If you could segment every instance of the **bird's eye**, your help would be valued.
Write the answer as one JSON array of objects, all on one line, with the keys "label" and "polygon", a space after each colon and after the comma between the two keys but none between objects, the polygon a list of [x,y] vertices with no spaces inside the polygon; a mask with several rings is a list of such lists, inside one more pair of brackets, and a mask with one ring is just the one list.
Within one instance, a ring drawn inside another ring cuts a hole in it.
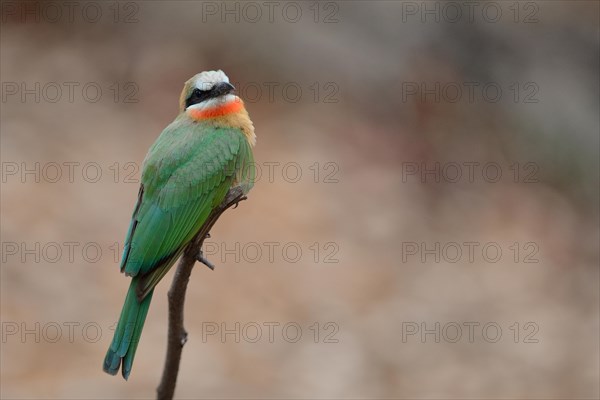
[{"label": "bird's eye", "polygon": [[186,106],[186,108],[190,106],[191,105],[200,103],[204,101],[209,98],[210,98],[211,95],[210,90],[202,90],[198,88],[194,88],[190,95],[186,100],[185,108]]}]

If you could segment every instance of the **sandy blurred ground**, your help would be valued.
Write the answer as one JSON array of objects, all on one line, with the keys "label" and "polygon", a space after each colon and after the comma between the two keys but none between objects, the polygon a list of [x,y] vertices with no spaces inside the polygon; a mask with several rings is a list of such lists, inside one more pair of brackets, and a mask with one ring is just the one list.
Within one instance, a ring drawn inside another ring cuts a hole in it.
[{"label": "sandy blurred ground", "polygon": [[[241,2],[76,2],[75,15],[58,18],[41,3],[26,3],[33,11],[22,16],[22,3],[2,1],[1,38],[2,267],[1,271],[1,397],[6,399],[95,398],[151,398],[158,383],[166,348],[166,293],[172,274],[157,288],[129,382],[102,373],[101,366],[129,281],[118,272],[118,258],[138,189],[139,165],[152,142],[177,113],[177,100],[184,81],[201,70],[222,68],[245,97],[259,137],[254,154],[262,173],[248,200],[224,215],[211,234],[209,256],[218,266],[214,273],[200,265],[193,273],[185,306],[188,335],[176,393],[177,398],[599,398],[598,150],[599,146],[598,2],[482,3],[470,19],[465,8],[460,19],[442,3],[402,2],[277,3],[271,19],[263,2],[253,3],[262,16]],[[469,85],[475,88],[472,101],[466,93]]]}]

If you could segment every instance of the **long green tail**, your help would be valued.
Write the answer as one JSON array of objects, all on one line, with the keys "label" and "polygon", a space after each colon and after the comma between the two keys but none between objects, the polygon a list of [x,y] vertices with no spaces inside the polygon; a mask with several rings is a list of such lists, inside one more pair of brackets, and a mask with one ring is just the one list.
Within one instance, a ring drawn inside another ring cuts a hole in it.
[{"label": "long green tail", "polygon": [[115,376],[118,372],[122,361],[122,377],[127,380],[132,368],[133,361],[143,328],[153,294],[153,290],[140,302],[137,301],[136,288],[138,284],[138,277],[134,277],[131,282],[114,336],[112,343],[107,352],[103,366],[103,371]]}]

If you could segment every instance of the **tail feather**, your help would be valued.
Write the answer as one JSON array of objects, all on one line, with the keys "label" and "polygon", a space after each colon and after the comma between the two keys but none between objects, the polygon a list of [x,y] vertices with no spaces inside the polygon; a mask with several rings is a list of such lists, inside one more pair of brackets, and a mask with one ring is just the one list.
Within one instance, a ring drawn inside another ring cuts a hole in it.
[{"label": "tail feather", "polygon": [[139,303],[136,293],[139,278],[136,277],[132,279],[115,333],[111,345],[108,350],[103,365],[103,370],[112,375],[116,375],[123,363],[122,374],[123,378],[127,380],[131,370],[136,351],[152,297],[153,290]]}]

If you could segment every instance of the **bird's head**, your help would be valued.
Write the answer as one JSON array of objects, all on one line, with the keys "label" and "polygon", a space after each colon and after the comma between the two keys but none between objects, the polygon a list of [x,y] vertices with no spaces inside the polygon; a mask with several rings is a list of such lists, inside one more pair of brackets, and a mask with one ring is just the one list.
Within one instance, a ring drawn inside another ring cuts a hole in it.
[{"label": "bird's head", "polygon": [[230,84],[229,79],[223,71],[219,70],[215,71],[205,71],[195,75],[186,82],[180,97],[180,112],[190,109],[205,110],[225,105],[224,104],[239,99],[231,93],[235,90],[234,86]]},{"label": "bird's head", "polygon": [[243,101],[233,93],[235,89],[224,72],[220,70],[214,71],[205,71],[195,75],[186,82],[180,97],[180,112],[185,114],[194,121],[203,121],[221,126],[237,127],[243,130],[251,144],[255,143],[254,127],[244,107]]}]

